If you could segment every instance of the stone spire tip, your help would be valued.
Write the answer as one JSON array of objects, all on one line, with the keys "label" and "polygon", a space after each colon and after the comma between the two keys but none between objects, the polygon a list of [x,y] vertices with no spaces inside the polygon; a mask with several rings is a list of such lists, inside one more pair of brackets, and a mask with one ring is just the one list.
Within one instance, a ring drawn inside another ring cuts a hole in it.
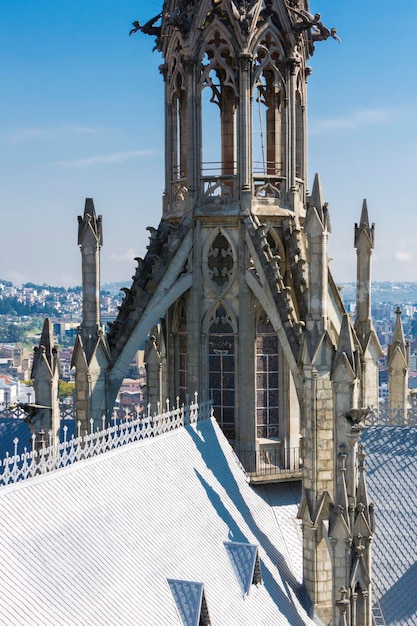
[{"label": "stone spire tip", "polygon": [[86,215],[95,216],[95,210],[93,198],[86,198],[85,201],[84,218]]}]

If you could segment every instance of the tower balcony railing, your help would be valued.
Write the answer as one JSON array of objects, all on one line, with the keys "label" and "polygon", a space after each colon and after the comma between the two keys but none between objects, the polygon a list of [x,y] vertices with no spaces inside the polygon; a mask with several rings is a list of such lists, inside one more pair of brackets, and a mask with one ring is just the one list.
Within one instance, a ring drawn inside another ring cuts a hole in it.
[{"label": "tower balcony railing", "polygon": [[247,451],[237,450],[236,453],[251,483],[274,482],[282,482],[292,480],[300,480],[302,476],[302,460],[300,457],[300,448],[286,448],[274,445],[272,442],[270,446],[264,444],[260,449],[253,451]]},{"label": "tower balcony railing", "polygon": [[254,196],[259,201],[266,201],[269,203],[279,203],[281,199],[285,194],[286,182],[286,177],[275,174],[254,174],[253,178],[254,188]]},{"label": "tower balcony railing", "polygon": [[201,203],[231,204],[238,199],[238,188],[237,167],[236,162],[224,162],[204,162],[202,165],[202,170],[200,178],[200,193]]}]

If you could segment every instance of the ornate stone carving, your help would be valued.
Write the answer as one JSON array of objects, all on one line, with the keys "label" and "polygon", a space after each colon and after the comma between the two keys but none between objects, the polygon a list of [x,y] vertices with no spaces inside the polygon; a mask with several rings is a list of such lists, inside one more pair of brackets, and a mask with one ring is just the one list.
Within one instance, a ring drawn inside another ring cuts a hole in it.
[{"label": "ornate stone carving", "polygon": [[233,279],[235,269],[234,254],[230,242],[222,231],[218,231],[214,238],[212,239],[207,252],[207,278],[215,292],[220,293],[230,286]]}]

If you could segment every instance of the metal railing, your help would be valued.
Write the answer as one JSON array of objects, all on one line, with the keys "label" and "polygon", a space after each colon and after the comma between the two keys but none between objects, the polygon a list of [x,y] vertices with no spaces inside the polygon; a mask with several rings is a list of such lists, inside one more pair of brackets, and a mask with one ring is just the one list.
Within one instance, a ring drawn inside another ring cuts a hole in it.
[{"label": "metal railing", "polygon": [[157,415],[151,415],[149,410],[146,416],[136,419],[129,419],[118,423],[115,417],[110,426],[101,430],[92,431],[93,420],[91,420],[91,432],[82,436],[79,422],[77,434],[67,438],[68,429],[65,425],[63,432],[63,441],[56,445],[52,445],[52,431],[48,433],[49,445],[36,450],[36,434],[32,438],[32,451],[25,448],[23,454],[18,453],[19,439],[14,439],[14,451],[12,455],[7,454],[5,459],[0,464],[0,486],[14,483],[70,465],[81,460],[87,459],[133,442],[157,436],[206,419],[213,416],[212,401],[208,400],[198,403],[196,394],[195,401],[186,406],[177,406],[171,410],[168,402],[166,411]]},{"label": "metal railing", "polygon": [[409,398],[409,405],[406,410],[399,408],[389,408],[387,402],[381,403],[377,410],[371,407],[368,412],[365,418],[365,426],[383,426],[406,427],[417,427],[417,398],[413,396]]},{"label": "metal railing", "polygon": [[253,451],[247,451],[237,450],[236,453],[243,467],[250,478],[259,477],[277,477],[282,476],[282,478],[290,475],[296,477],[301,477],[302,465],[299,448],[285,448],[272,445],[269,447],[263,445],[261,449]]}]

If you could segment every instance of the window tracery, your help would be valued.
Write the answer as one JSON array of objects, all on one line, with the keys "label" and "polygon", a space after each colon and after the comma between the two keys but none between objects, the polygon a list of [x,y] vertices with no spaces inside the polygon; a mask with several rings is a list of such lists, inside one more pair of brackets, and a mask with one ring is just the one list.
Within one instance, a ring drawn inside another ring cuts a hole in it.
[{"label": "window tracery", "polygon": [[209,386],[212,394],[214,414],[227,438],[232,441],[235,437],[235,341],[232,320],[223,305],[219,305],[215,310],[209,330],[208,339],[209,367]]}]

